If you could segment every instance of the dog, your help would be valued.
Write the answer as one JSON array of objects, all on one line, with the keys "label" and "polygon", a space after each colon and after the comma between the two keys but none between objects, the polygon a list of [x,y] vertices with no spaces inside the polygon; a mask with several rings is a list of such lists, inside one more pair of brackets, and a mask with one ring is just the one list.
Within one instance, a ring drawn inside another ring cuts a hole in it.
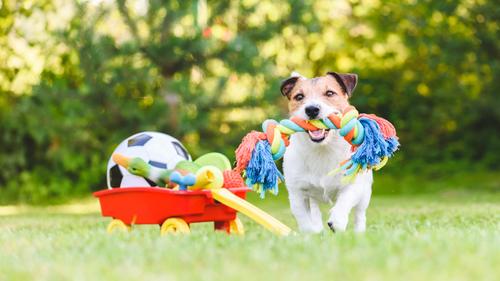
[{"label": "dog", "polygon": [[[339,135],[337,130],[319,130],[293,134],[284,156],[283,165],[285,184],[289,194],[290,207],[301,232],[317,233],[323,231],[323,222],[319,204],[326,203],[333,205],[329,213],[327,224],[333,232],[346,230],[351,209],[354,209],[354,232],[364,232],[366,228],[366,211],[370,201],[372,189],[373,177],[371,170],[360,172],[353,182],[348,184],[341,184],[341,174],[333,175],[326,175],[331,171],[339,166],[342,161],[348,159],[352,153],[350,144]],[[357,74],[329,72],[326,75],[308,79],[297,73],[292,73],[291,77],[283,81],[280,88],[282,95],[288,98],[288,106],[290,115],[299,117],[306,120],[321,119],[333,113],[341,113],[349,104],[349,100],[357,84],[358,79]]]}]

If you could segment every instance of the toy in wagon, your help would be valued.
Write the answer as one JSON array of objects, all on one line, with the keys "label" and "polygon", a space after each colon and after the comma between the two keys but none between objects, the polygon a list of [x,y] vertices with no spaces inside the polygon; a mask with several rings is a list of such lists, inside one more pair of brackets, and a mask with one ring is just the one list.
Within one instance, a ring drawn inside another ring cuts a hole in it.
[{"label": "toy in wagon", "polygon": [[109,189],[93,193],[99,199],[102,215],[114,218],[107,227],[110,233],[117,229],[130,230],[131,226],[137,224],[158,224],[162,235],[169,233],[190,233],[190,223],[203,222],[214,222],[214,229],[237,234],[244,234],[243,226],[236,213],[241,212],[270,231],[278,235],[287,235],[292,231],[286,225],[244,200],[249,189],[245,184],[240,174],[233,170],[227,157],[219,153],[208,153],[192,161],[188,152],[178,140],[168,135],[156,132],[142,132],[127,138],[114,151],[108,163],[107,180]]}]

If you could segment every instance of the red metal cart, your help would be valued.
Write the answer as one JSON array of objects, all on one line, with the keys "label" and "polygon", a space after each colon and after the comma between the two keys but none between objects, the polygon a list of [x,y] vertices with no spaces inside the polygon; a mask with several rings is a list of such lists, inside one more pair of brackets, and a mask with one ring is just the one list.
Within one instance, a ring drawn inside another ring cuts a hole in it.
[{"label": "red metal cart", "polygon": [[[161,225],[161,234],[174,233],[190,233],[189,224],[199,222],[214,222],[214,230],[223,230],[228,233],[243,234],[244,230],[242,223],[237,217],[237,211],[214,200],[210,190],[190,191],[182,191],[153,187],[131,187],[109,189],[96,192],[93,195],[99,199],[102,215],[113,218],[107,228],[110,233],[117,229],[129,230],[133,224],[156,224]],[[228,190],[244,200],[247,193],[250,189],[246,187],[240,188],[229,188]]]}]

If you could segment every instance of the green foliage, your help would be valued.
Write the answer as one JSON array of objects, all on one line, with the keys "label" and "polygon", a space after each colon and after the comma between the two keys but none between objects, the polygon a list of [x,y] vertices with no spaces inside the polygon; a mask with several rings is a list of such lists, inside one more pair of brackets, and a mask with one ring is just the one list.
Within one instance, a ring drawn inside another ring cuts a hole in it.
[{"label": "green foliage", "polygon": [[55,201],[103,188],[105,164],[114,146],[127,136],[142,130],[163,131],[180,138],[195,157],[209,151],[220,151],[231,157],[244,132],[257,128],[263,119],[286,116],[285,100],[279,94],[278,81],[295,69],[308,76],[321,75],[330,70],[359,73],[360,82],[352,101],[360,110],[386,117],[397,125],[403,147],[393,163],[418,166],[439,162],[479,163],[494,170],[499,164],[500,136],[496,131],[500,126],[500,101],[496,96],[500,71],[499,58],[499,7],[492,1],[481,2],[459,1],[342,2],[318,1],[145,1],[143,6],[133,1],[67,3],[63,1],[47,0],[34,3],[27,1],[3,1],[0,7],[0,62],[0,102],[0,202],[11,201],[38,202]]}]

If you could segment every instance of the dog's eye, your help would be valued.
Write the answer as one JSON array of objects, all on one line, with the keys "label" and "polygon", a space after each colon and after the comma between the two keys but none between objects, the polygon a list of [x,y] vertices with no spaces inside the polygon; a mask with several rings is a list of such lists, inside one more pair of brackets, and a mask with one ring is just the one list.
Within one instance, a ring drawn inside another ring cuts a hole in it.
[{"label": "dog's eye", "polygon": [[294,96],[294,100],[299,101],[303,100],[304,99],[304,95],[302,94],[298,94]]},{"label": "dog's eye", "polygon": [[328,90],[328,92],[327,90],[325,94],[327,97],[331,97],[336,95],[338,94],[330,90]]}]

